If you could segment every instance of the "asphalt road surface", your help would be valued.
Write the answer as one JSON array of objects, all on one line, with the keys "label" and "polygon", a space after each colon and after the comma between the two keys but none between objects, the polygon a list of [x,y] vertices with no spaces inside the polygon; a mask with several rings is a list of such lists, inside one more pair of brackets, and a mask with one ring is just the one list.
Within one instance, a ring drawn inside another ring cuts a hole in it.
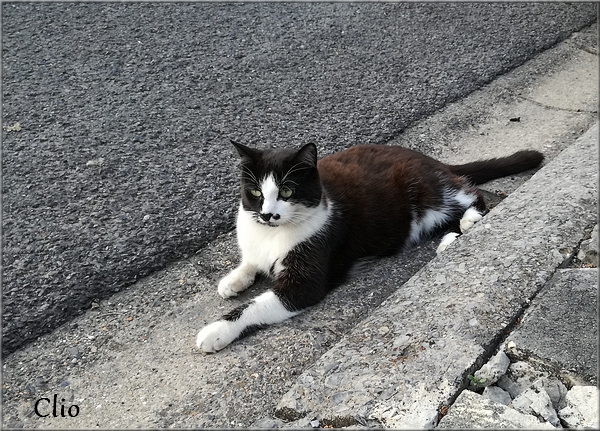
[{"label": "asphalt road surface", "polygon": [[475,90],[597,19],[597,4],[533,3],[322,4],[98,3],[2,3],[2,176],[3,354],[7,354],[89,308],[92,302],[106,297],[176,259],[195,253],[218,235],[233,228],[237,201],[237,156],[229,144],[230,138],[256,146],[296,146],[312,141],[323,155],[360,143],[386,143],[409,125]]}]

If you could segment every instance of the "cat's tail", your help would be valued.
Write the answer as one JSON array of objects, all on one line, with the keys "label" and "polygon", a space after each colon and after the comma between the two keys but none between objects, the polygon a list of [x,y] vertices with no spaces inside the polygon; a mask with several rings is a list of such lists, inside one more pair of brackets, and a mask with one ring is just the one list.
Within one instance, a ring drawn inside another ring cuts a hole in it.
[{"label": "cat's tail", "polygon": [[496,158],[459,165],[448,165],[451,172],[457,175],[466,177],[476,185],[485,183],[494,179],[516,174],[538,167],[542,162],[544,158],[543,154],[534,150],[523,150],[506,157]]}]

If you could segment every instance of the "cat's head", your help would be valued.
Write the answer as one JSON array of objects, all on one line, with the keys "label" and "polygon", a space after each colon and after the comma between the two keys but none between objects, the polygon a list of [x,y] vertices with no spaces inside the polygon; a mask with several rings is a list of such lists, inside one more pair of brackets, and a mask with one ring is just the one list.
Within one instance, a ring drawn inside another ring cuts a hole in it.
[{"label": "cat's head", "polygon": [[298,150],[288,149],[273,149],[259,150],[231,141],[242,158],[241,169],[241,194],[243,209],[251,214],[256,222],[267,226],[300,225],[310,217],[311,211],[320,204],[322,195],[321,185],[317,167],[317,151],[314,144],[307,144]]}]

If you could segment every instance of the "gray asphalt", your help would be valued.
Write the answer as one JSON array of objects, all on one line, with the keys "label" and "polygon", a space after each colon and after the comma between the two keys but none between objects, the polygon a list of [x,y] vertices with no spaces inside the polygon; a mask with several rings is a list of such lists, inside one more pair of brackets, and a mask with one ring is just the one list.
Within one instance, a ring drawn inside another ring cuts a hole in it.
[{"label": "gray asphalt", "polygon": [[3,355],[11,352],[141,278],[182,257],[192,255],[221,234],[232,229],[237,198],[237,158],[227,142],[231,139],[261,146],[295,146],[314,141],[323,155],[359,143],[385,143],[402,133],[405,128],[498,77],[597,19],[596,3],[409,4],[236,4],[2,3],[2,173]]}]

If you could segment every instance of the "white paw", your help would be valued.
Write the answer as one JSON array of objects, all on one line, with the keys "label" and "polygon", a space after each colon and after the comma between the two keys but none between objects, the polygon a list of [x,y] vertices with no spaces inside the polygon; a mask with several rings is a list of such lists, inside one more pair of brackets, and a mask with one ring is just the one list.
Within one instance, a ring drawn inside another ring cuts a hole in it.
[{"label": "white paw", "polygon": [[463,233],[469,229],[477,222],[481,220],[483,216],[474,208],[468,208],[465,212],[463,216],[460,221],[460,228]]},{"label": "white paw", "polygon": [[221,320],[206,326],[197,334],[196,344],[198,348],[208,353],[212,353],[221,350],[235,340],[239,334],[233,327],[233,322],[230,322]]},{"label": "white paw", "polygon": [[445,251],[448,246],[453,242],[454,242],[459,235],[458,233],[452,232],[447,234],[442,238],[442,240],[436,249],[436,253],[439,254],[444,251]]},{"label": "white paw", "polygon": [[218,293],[224,298],[235,296],[240,292],[246,289],[254,283],[255,276],[255,272],[246,270],[242,268],[236,268],[219,282],[218,287]]}]

